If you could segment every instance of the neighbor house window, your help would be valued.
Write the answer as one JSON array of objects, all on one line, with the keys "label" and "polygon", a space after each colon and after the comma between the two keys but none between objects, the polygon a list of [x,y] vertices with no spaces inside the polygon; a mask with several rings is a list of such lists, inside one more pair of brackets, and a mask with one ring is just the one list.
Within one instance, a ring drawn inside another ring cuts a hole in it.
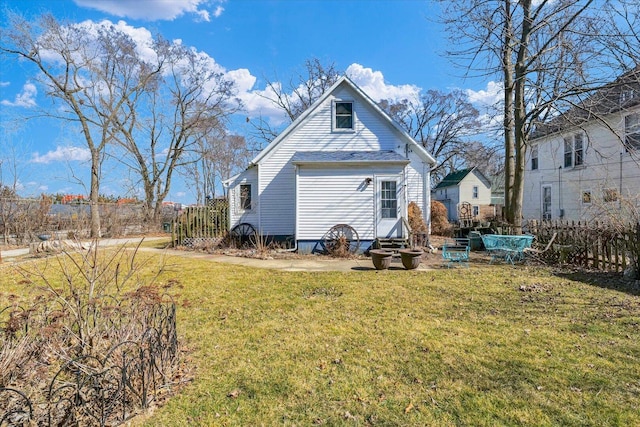
[{"label": "neighbor house window", "polygon": [[397,218],[397,202],[396,181],[381,181],[381,218]]},{"label": "neighbor house window", "polygon": [[533,146],[531,150],[531,170],[537,170],[538,168],[538,148],[537,146]]},{"label": "neighbor house window", "polygon": [[478,205],[474,205],[472,208],[473,217],[475,218],[479,216],[479,207]]},{"label": "neighbor house window", "polygon": [[352,102],[336,101],[334,104],[334,129],[339,130],[350,130],[354,129],[353,104]]},{"label": "neighbor house window", "polygon": [[626,87],[628,88],[623,88],[621,92],[620,93],[620,102],[622,105],[636,97],[636,92],[634,88],[630,87]]},{"label": "neighbor house window", "polygon": [[473,186],[472,193],[472,198],[477,199],[479,197],[478,194],[479,191],[478,186]]},{"label": "neighbor house window", "polygon": [[618,201],[618,191],[615,189],[604,189],[603,194],[603,201],[606,202],[613,202]]},{"label": "neighbor house window", "polygon": [[592,197],[591,190],[584,190],[582,193],[582,204],[587,205],[591,204],[592,200]]},{"label": "neighbor house window", "polygon": [[240,209],[245,210],[250,210],[251,208],[251,184],[241,184],[240,187]]},{"label": "neighbor house window", "polygon": [[640,113],[636,113],[625,116],[625,145],[627,149],[640,150]]},{"label": "neighbor house window", "polygon": [[583,134],[579,133],[572,135],[564,138],[564,167],[566,168],[583,165],[584,161],[584,151]]}]

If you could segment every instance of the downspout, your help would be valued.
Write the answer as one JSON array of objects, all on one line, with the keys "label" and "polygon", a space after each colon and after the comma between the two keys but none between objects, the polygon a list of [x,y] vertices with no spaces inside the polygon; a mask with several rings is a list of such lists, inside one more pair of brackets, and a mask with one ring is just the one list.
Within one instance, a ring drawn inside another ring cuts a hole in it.
[{"label": "downspout", "polygon": [[262,219],[261,210],[261,192],[262,194],[261,187],[261,169],[258,164],[254,166],[258,168],[257,173],[257,184],[258,212],[258,230],[260,234],[262,234],[261,217]]},{"label": "downspout", "polygon": [[618,204],[618,208],[621,209],[622,207],[622,201],[623,181],[623,154],[621,151],[620,155],[619,168],[619,185]]}]

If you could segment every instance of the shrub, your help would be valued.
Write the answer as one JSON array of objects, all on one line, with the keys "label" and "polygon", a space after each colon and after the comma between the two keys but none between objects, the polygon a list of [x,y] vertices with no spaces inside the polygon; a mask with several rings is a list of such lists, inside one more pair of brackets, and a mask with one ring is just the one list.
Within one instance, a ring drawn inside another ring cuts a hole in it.
[{"label": "shrub", "polygon": [[422,211],[416,202],[411,201],[408,206],[408,221],[412,231],[415,232],[428,232],[427,227],[424,221]]},{"label": "shrub", "polygon": [[448,220],[447,210],[443,203],[437,201],[431,200],[431,230],[432,234],[444,236],[450,235],[452,231],[452,227]]}]

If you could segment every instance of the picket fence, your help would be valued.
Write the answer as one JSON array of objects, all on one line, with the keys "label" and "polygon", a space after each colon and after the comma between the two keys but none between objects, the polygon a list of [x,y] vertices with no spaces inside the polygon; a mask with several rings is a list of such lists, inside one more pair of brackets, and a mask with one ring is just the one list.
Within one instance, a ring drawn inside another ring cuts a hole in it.
[{"label": "picket fence", "polygon": [[562,221],[529,221],[525,226],[525,230],[535,236],[538,242],[547,242],[556,234],[553,246],[553,252],[559,262],[597,270],[622,272],[630,265],[639,265],[640,257],[640,223],[620,225],[594,221],[590,222]]}]

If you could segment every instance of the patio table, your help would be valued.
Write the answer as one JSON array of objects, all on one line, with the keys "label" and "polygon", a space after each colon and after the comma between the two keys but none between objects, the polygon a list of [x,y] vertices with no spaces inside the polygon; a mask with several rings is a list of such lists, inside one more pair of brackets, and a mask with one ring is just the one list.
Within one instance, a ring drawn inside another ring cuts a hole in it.
[{"label": "patio table", "polygon": [[522,260],[524,257],[524,248],[530,248],[533,241],[534,236],[530,235],[507,235],[487,234],[482,236],[483,244],[491,256],[491,262],[501,259],[512,264],[516,261]]}]

